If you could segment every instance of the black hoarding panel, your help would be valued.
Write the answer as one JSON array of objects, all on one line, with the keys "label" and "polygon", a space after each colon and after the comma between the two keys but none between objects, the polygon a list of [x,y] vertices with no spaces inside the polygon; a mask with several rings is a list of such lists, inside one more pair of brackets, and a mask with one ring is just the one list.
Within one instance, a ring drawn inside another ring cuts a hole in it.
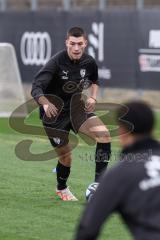
[{"label": "black hoarding panel", "polygon": [[[62,38],[64,38],[63,30],[62,26],[63,24],[63,20],[62,15],[55,12],[54,14],[25,12],[26,13],[17,13],[11,12],[13,13],[6,13],[1,20],[0,24],[0,28],[4,25],[4,31],[0,33],[0,41],[11,42],[15,46],[19,64],[22,77],[22,80],[26,82],[31,82],[33,78],[35,73],[48,61],[52,54],[54,54],[57,50],[61,49],[62,43]],[[7,35],[6,32],[11,33]]]},{"label": "black hoarding panel", "polygon": [[160,89],[160,11],[158,10],[151,11],[147,10],[141,12],[139,12],[138,17],[139,26],[138,33],[139,38],[138,39],[138,82],[137,80],[139,89],[140,88],[153,89]]},{"label": "black hoarding panel", "polygon": [[15,46],[23,82],[31,82],[35,73],[48,61],[49,57],[65,47],[65,39],[67,29],[76,25],[84,27],[88,34],[88,48],[85,50],[95,58],[99,67],[99,75],[102,86],[132,88],[141,88],[160,89],[159,71],[160,67],[159,52],[160,47],[158,42],[160,27],[160,15],[158,11],[132,11],[126,10],[116,11],[109,10],[104,12],[96,11],[86,12],[88,11],[66,12],[61,11],[43,12],[11,12],[1,13],[0,18],[0,42],[10,42]]}]

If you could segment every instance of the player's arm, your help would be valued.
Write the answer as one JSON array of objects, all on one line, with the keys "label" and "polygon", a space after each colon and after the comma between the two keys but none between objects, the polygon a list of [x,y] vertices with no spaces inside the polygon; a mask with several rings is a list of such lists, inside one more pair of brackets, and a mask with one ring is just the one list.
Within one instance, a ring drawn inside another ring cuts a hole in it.
[{"label": "player's arm", "polygon": [[45,96],[40,96],[37,101],[38,101],[39,104],[42,105],[44,110],[47,117],[51,118],[52,116],[56,116],[58,114],[58,110],[55,105],[50,102]]},{"label": "player's arm", "polygon": [[89,91],[89,96],[86,102],[85,110],[88,112],[93,112],[95,110],[95,106],[97,101],[97,96],[99,87],[98,74],[98,67],[94,59],[93,60],[90,64],[90,66],[92,73],[90,77],[91,85]]},{"label": "player's arm", "polygon": [[49,84],[52,80],[55,72],[56,72],[56,65],[53,59],[51,59],[36,75],[33,82],[32,87],[31,94],[35,100],[36,100],[39,105],[43,106],[45,112],[47,116],[47,117],[56,116],[58,111],[54,104],[51,103],[44,94],[45,90]]},{"label": "player's arm", "polygon": [[123,198],[125,194],[126,188],[122,182],[124,183],[124,178],[121,173],[121,170],[117,167],[107,171],[101,180],[99,185],[96,191],[91,200],[87,205],[85,210],[80,221],[75,238],[75,240],[93,240],[97,239],[97,237],[102,226],[104,222],[115,209],[116,211],[116,209]]},{"label": "player's arm", "polygon": [[93,112],[95,109],[95,105],[97,101],[97,95],[99,86],[96,84],[92,84],[90,88],[90,94],[86,102],[85,110],[88,112]]}]

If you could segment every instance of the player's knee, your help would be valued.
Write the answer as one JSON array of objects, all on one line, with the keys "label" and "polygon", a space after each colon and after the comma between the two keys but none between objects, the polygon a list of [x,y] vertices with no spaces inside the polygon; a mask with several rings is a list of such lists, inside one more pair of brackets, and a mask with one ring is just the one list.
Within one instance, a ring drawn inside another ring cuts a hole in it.
[{"label": "player's knee", "polygon": [[103,132],[96,133],[96,141],[100,143],[106,143],[111,141],[111,140],[110,136],[109,131],[101,131]]},{"label": "player's knee", "polygon": [[63,147],[62,147],[58,149],[57,147],[56,151],[58,155],[59,159],[59,161],[65,166],[70,166],[71,164],[72,159],[71,158],[71,150],[69,146],[68,145]]},{"label": "player's knee", "polygon": [[56,151],[58,155],[60,158],[65,158],[63,159],[67,158],[71,158],[71,151],[70,147],[60,147],[62,148],[57,148]]},{"label": "player's knee", "polygon": [[65,166],[70,167],[71,166],[72,158],[71,160],[71,155],[69,155],[65,156],[67,155],[63,156],[65,155],[59,157],[59,162]]}]

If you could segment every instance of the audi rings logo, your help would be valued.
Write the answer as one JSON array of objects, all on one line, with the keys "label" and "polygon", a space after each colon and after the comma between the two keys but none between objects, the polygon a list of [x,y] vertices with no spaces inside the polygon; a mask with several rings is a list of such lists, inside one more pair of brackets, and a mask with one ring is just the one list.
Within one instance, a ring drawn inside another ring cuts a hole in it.
[{"label": "audi rings logo", "polygon": [[25,65],[35,65],[40,66],[38,65],[43,65],[50,59],[51,55],[51,39],[48,33],[46,32],[26,32],[22,35],[20,48],[22,61]]}]

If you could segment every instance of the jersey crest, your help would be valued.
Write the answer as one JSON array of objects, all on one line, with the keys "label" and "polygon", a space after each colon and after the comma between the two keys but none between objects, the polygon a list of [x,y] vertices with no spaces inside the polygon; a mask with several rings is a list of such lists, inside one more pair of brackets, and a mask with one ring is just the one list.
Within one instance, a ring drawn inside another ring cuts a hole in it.
[{"label": "jersey crest", "polygon": [[84,78],[86,74],[86,69],[81,69],[80,72],[81,77]]}]

